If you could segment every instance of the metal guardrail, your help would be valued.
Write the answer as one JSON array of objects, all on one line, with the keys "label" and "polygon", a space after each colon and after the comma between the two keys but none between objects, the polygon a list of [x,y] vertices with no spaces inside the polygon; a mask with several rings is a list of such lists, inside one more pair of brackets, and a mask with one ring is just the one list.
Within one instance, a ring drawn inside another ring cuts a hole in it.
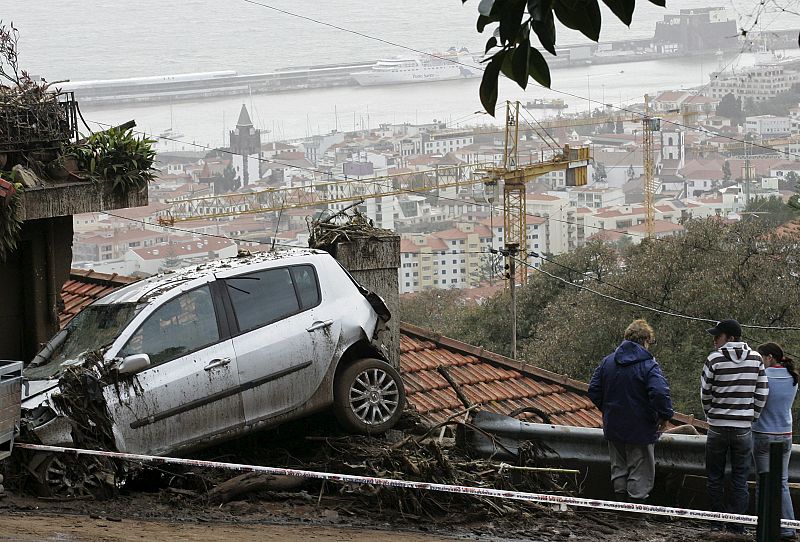
[{"label": "metal guardrail", "polygon": [[[513,461],[519,452],[522,441],[532,441],[541,445],[544,461],[575,462],[588,465],[609,465],[608,446],[601,429],[562,426],[524,422],[508,416],[481,411],[474,413],[472,423],[480,431],[468,430],[459,438],[466,438],[468,447],[481,456]],[[666,434],[661,435],[655,446],[655,458],[658,469],[689,474],[705,475],[705,435]],[[800,445],[793,445],[789,470],[789,480],[793,482],[800,481]]]},{"label": "metal guardrail", "polygon": [[0,461],[11,455],[14,439],[20,420],[20,409],[22,374],[22,362],[16,361],[0,360]]}]

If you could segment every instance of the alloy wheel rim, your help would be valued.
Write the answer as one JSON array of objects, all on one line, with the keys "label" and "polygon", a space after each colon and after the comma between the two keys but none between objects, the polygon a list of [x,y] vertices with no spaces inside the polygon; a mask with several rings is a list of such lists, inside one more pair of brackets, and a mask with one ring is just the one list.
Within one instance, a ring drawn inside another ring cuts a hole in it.
[{"label": "alloy wheel rim", "polygon": [[359,420],[368,425],[378,425],[386,422],[393,416],[397,409],[399,402],[399,392],[397,383],[385,370],[378,368],[371,368],[363,371],[356,376],[350,388],[349,399],[351,410]]}]

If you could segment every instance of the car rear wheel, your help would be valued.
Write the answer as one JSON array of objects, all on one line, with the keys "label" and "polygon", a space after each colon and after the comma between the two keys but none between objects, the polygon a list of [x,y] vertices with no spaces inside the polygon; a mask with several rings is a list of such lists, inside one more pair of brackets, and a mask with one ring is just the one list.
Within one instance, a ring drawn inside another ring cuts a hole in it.
[{"label": "car rear wheel", "polygon": [[334,412],[339,422],[346,430],[357,433],[375,434],[384,432],[392,428],[401,416],[405,401],[404,387],[399,373],[387,363],[377,359],[367,358],[359,360],[343,369],[338,375],[334,384]]}]

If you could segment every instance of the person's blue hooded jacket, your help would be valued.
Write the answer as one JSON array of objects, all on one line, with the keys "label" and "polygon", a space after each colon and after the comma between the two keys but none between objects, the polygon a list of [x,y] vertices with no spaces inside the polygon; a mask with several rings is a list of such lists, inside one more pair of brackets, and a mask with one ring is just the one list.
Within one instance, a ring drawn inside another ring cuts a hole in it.
[{"label": "person's blue hooded jacket", "polygon": [[658,439],[657,427],[659,420],[670,420],[674,414],[668,384],[652,354],[638,343],[626,340],[618,346],[615,352],[604,358],[593,374],[588,392],[591,400],[603,412],[604,433],[607,440],[632,444],[652,444]]}]

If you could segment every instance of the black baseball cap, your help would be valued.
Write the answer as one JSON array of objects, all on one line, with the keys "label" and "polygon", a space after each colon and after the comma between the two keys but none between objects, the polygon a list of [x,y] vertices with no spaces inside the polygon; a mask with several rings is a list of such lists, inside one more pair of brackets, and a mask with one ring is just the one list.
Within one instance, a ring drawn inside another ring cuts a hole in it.
[{"label": "black baseball cap", "polygon": [[734,337],[741,337],[742,331],[740,324],[735,319],[727,319],[717,322],[716,327],[708,328],[706,331],[715,337],[724,334]]}]

